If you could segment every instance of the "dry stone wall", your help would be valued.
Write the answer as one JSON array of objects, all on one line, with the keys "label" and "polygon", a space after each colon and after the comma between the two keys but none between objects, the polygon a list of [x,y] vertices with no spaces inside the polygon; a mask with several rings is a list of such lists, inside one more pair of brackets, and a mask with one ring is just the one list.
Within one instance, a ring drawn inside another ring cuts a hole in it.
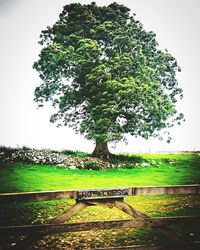
[{"label": "dry stone wall", "polygon": [[86,165],[91,164],[95,164],[99,166],[99,169],[105,169],[112,168],[116,167],[112,164],[96,158],[90,157],[80,157],[62,154],[62,153],[49,150],[40,150],[25,148],[14,149],[10,148],[6,148],[2,147],[1,149],[0,147],[0,162],[18,162],[33,163],[38,164],[53,165],[61,167],[66,167],[70,169],[84,169]]}]

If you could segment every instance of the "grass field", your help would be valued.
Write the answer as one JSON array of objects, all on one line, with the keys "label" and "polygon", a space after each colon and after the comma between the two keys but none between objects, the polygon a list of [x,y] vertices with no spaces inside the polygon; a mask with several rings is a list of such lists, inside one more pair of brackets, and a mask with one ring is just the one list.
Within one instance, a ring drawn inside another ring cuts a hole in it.
[{"label": "grass field", "polygon": [[36,191],[55,190],[70,189],[87,188],[132,186],[145,185],[168,185],[189,184],[200,183],[200,156],[198,155],[179,154],[179,155],[141,155],[142,160],[148,162],[153,160],[157,163],[148,167],[140,167],[129,169],[116,169],[103,171],[87,170],[71,170],[64,168],[52,166],[36,165],[20,163],[2,164],[0,170],[0,192],[23,192]]},{"label": "grass field", "polygon": [[[52,166],[38,165],[19,163],[1,164],[0,171],[0,192],[19,192],[87,188],[147,185],[176,185],[200,183],[200,156],[192,154],[168,155],[139,155],[143,162],[151,162],[155,160],[156,164],[146,167],[142,167],[138,166],[130,169],[126,168],[102,171],[78,170],[73,170]],[[75,233],[71,233],[47,236],[36,244],[34,249],[39,249],[43,250],[48,249],[83,249],[89,247],[93,248],[125,245],[144,244],[156,244],[169,243],[167,238],[156,235],[152,229],[144,228],[139,229],[125,229],[94,231]],[[57,201],[11,204],[0,204],[0,225],[13,225],[46,223],[58,214],[62,213],[75,202],[71,200],[67,201],[61,200]],[[200,215],[200,197],[188,195],[161,195],[157,196],[145,196],[127,197],[125,201],[137,209],[153,217],[160,216]],[[69,223],[102,220],[109,220],[130,219],[129,216],[116,209],[112,209],[101,207],[88,207],[70,220]],[[179,232],[193,240],[200,240],[199,228],[194,225],[184,226],[180,225],[175,227]],[[2,239],[2,246],[0,243],[0,249],[3,249],[10,245],[16,244],[16,237],[8,240]],[[33,249],[32,247],[26,249]]]}]

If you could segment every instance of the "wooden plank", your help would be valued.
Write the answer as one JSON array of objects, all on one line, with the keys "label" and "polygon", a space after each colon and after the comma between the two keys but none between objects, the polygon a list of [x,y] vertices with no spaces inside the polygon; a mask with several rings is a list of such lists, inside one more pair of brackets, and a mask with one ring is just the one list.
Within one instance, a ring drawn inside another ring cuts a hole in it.
[{"label": "wooden plank", "polygon": [[14,193],[6,193],[0,194],[0,202],[24,202],[53,200],[66,199],[77,199],[84,200],[82,199],[101,198],[115,198],[130,195],[132,196],[137,195],[147,195],[170,194],[200,194],[200,184],[196,184],[192,185],[185,185],[179,186],[181,185],[167,186],[138,186],[134,187],[116,188],[109,188],[91,189],[69,190],[52,191],[38,192]]},{"label": "wooden plank", "polygon": [[115,202],[114,200],[114,203],[115,207],[129,215],[134,218],[150,218],[147,215],[137,210],[128,204],[123,201],[116,200]]},{"label": "wooden plank", "polygon": [[1,203],[6,202],[24,202],[43,201],[51,200],[68,199],[76,199],[77,195],[77,191],[75,190],[63,190],[59,191],[53,191],[37,192],[33,192],[15,193],[8,193],[0,194],[0,201]]},{"label": "wooden plank", "polygon": [[62,223],[68,220],[73,216],[75,215],[88,206],[88,204],[83,202],[79,202],[69,208],[68,210],[61,215],[60,215],[51,221],[52,225],[53,224],[56,223],[54,224]]},{"label": "wooden plank", "polygon": [[[119,209],[126,213],[135,218],[139,218],[150,219],[150,217],[143,213],[137,210],[128,204],[123,201],[115,201],[115,206]],[[155,231],[164,235],[172,239],[173,240],[180,242],[185,242],[186,240],[183,236],[173,230],[167,226],[163,226],[159,225],[157,226],[159,227],[155,228]]]},{"label": "wooden plank", "polygon": [[150,186],[146,187],[146,186],[137,187],[133,187],[132,191],[132,195],[151,195],[170,194],[200,194],[200,184],[197,184],[193,185],[182,185],[164,186]]},{"label": "wooden plank", "polygon": [[[80,212],[83,209],[88,206],[88,204],[79,202],[79,203],[76,204],[72,206],[65,212],[57,217],[48,223],[55,224],[62,223],[66,221],[76,214]],[[17,250],[26,249],[28,245],[29,246],[35,245],[35,243],[43,238],[44,234],[46,234],[46,230],[37,230],[27,235],[27,237],[22,241],[18,242],[15,248]],[[26,230],[25,229],[24,234],[26,234]],[[47,233],[48,235],[48,232]]]},{"label": "wooden plank", "polygon": [[[139,245],[127,246],[123,246],[103,248],[95,248],[94,250],[129,250],[156,250],[160,249],[165,250],[199,250],[200,248],[200,242],[193,242],[191,243],[181,243],[177,244],[177,243],[172,244],[160,245]],[[67,250],[67,248],[65,249],[64,247],[64,250]]]},{"label": "wooden plank", "polygon": [[74,232],[94,230],[98,230],[118,228],[125,228],[148,227],[155,227],[167,225],[169,223],[200,223],[200,216],[184,216],[180,217],[165,217],[147,218],[131,220],[104,221],[92,222],[79,223],[67,224],[44,224],[36,225],[14,226],[6,226],[0,227],[0,235],[23,235],[39,233],[44,234],[56,233],[69,232]]},{"label": "wooden plank", "polygon": [[106,198],[114,198],[112,197],[118,198],[128,196],[128,195],[132,195],[132,188],[117,188],[113,189],[104,189],[86,190],[78,190],[77,195],[77,199],[81,200],[96,199],[101,198],[99,199]]}]

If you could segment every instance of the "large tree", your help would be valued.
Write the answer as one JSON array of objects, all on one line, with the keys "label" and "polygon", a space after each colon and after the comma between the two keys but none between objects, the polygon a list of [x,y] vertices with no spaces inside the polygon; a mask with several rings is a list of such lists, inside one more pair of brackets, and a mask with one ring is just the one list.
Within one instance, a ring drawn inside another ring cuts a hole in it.
[{"label": "large tree", "polygon": [[56,23],[42,32],[40,43],[43,47],[39,56],[39,60],[32,66],[38,71],[43,83],[35,91],[35,100],[41,107],[44,101],[51,101],[57,112],[51,116],[50,121],[69,126],[84,135],[87,139],[96,141],[96,145],[93,155],[99,157],[108,158],[110,154],[107,146],[108,142],[121,140],[128,134],[145,138],[158,135],[161,129],[173,126],[176,120],[179,124],[184,115],[177,113],[175,105],[177,98],[182,96],[182,90],[177,86],[176,73],[179,69],[176,59],[166,51],[160,51],[153,32],[144,31],[142,24],[131,15],[127,7],[114,3],[107,6],[99,7],[94,3],[83,5],[76,3],[65,6]]}]

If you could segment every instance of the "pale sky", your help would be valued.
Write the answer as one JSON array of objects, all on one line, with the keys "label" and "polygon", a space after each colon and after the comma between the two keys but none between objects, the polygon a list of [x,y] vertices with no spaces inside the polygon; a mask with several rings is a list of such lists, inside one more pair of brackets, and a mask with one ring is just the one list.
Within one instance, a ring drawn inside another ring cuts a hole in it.
[{"label": "pale sky", "polygon": [[[0,0],[0,145],[15,147],[19,147],[26,146],[34,148],[47,148],[60,150],[65,149],[78,150],[91,152],[94,147],[93,142],[85,140],[82,136],[76,134],[70,129],[66,127],[59,128],[49,122],[50,115],[54,112],[48,104],[43,108],[37,109],[37,105],[33,102],[35,87],[42,83],[36,71],[32,69],[33,62],[37,60],[42,47],[38,44],[40,32],[53,24],[58,20],[58,16],[64,5],[76,2],[88,4],[93,1],[39,0]],[[178,75],[179,86],[184,90],[184,98],[178,103],[178,110],[184,113],[186,121],[183,125],[177,126],[170,130],[172,138],[171,144],[155,139],[144,140],[140,138],[128,137],[128,144],[118,143],[114,149],[110,146],[111,152],[143,152],[193,150],[200,150],[200,114],[199,110],[200,106],[200,39],[200,0],[120,0],[115,2],[128,6],[136,15],[136,18],[141,21],[147,31],[153,30],[157,35],[157,41],[162,49],[167,49],[177,60],[182,70]],[[107,5],[113,2],[108,0],[95,2],[99,5]]]}]

